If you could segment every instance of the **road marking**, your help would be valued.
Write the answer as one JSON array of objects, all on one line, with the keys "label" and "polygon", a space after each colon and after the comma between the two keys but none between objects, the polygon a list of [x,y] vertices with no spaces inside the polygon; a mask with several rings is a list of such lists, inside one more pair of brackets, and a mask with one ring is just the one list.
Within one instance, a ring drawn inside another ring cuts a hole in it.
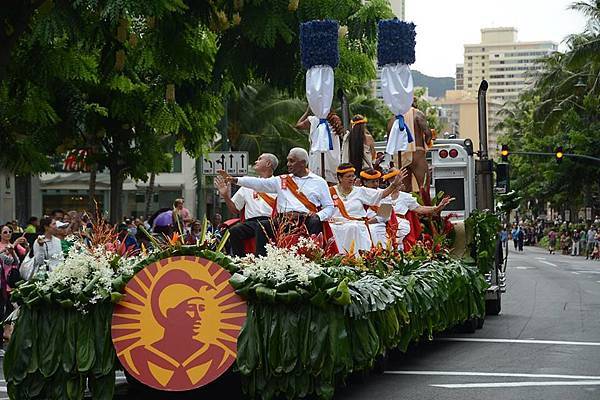
[{"label": "road marking", "polygon": [[535,257],[536,259],[541,260],[546,260],[546,258],[542,257]]},{"label": "road marking", "polygon": [[539,260],[541,263],[555,267],[559,267],[556,264],[549,262],[541,260]]},{"label": "road marking", "polygon": [[436,338],[435,341],[444,341],[467,342],[497,343],[531,344],[552,345],[559,345],[582,346],[600,346],[600,342],[587,342],[565,341],[546,340],[524,339],[499,339],[477,338],[472,338],[450,337],[448,338]]},{"label": "road marking", "polygon": [[494,388],[517,387],[531,387],[554,386],[595,386],[600,385],[600,380],[589,380],[591,381],[582,380],[580,381],[549,381],[527,382],[505,382],[483,383],[452,384],[432,384],[429,386],[435,387],[456,389],[475,388]]},{"label": "road marking", "polygon": [[578,273],[589,274],[600,274],[600,271],[577,271]]},{"label": "road marking", "polygon": [[574,272],[573,270],[572,274],[579,275],[579,273],[578,272]]},{"label": "road marking", "polygon": [[564,379],[587,380],[600,380],[600,376],[574,375],[543,374],[513,373],[476,372],[454,371],[428,371],[409,370],[405,371],[385,371],[385,374],[400,375],[415,375],[438,376],[471,376],[494,377],[508,377],[531,378]]},{"label": "road marking", "polygon": [[534,267],[518,266],[514,268],[518,269],[523,270],[535,269],[535,267]]}]

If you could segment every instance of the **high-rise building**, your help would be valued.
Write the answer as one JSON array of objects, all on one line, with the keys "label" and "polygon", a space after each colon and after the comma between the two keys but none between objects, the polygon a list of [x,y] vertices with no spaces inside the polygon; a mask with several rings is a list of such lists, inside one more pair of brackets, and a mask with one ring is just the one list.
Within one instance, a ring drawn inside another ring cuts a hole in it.
[{"label": "high-rise building", "polygon": [[455,80],[455,90],[463,90],[464,88],[464,65],[462,64],[458,64],[456,65]]},{"label": "high-rise building", "polygon": [[[538,60],[558,50],[558,45],[552,41],[519,42],[517,38],[517,29],[512,27],[506,28],[487,28],[481,30],[481,42],[477,44],[465,44],[464,49],[463,89],[475,97],[481,81],[485,79],[489,82],[488,97],[491,104],[488,104],[488,113],[489,149],[491,153],[498,150],[496,144],[499,133],[495,127],[500,120],[498,113],[507,101],[515,100],[519,95],[532,81],[532,76],[541,70],[542,66]],[[458,87],[458,66],[457,68],[457,89]]]},{"label": "high-rise building", "polygon": [[404,20],[405,18],[405,0],[390,0],[390,4],[393,12],[395,16],[399,19]]}]

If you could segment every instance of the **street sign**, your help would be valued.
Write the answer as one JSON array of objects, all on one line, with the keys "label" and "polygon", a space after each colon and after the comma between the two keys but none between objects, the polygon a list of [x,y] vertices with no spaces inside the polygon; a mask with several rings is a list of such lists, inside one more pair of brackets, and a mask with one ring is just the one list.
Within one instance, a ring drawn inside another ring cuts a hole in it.
[{"label": "street sign", "polygon": [[235,175],[246,175],[248,172],[248,152],[212,152],[202,158],[202,166],[203,174],[208,176],[217,175],[217,170],[225,170],[228,174]]}]

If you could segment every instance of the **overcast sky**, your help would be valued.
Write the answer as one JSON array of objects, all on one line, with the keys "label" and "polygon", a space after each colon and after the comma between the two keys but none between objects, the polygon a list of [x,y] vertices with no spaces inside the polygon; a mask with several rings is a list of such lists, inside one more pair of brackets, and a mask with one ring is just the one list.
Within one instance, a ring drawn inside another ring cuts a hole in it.
[{"label": "overcast sky", "polygon": [[513,26],[518,28],[518,41],[535,41],[550,40],[560,44],[567,35],[582,31],[585,26],[585,18],[578,13],[566,9],[574,0],[406,0],[406,20],[417,23],[417,34],[416,61],[413,68],[432,76],[454,76],[456,63],[463,63],[464,44],[480,43],[480,28]]}]

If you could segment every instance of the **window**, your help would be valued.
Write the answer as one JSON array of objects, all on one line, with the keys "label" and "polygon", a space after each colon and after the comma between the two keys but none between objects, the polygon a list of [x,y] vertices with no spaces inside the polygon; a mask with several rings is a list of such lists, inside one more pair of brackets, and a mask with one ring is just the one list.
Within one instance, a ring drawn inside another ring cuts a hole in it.
[{"label": "window", "polygon": [[177,152],[173,154],[173,163],[172,172],[177,173],[181,173],[182,171],[182,154],[178,152]]}]

